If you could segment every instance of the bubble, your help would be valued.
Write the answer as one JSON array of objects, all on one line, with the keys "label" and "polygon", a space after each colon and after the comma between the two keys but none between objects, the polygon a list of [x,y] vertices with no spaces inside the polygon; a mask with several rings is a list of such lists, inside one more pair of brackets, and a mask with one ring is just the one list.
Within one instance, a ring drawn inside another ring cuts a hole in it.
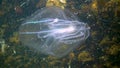
[{"label": "bubble", "polygon": [[71,51],[81,44],[87,39],[89,35],[89,31],[90,27],[85,23],[84,22],[80,22],[78,21],[76,16],[72,14],[69,10],[65,9],[64,10],[60,8],[53,6],[51,7],[47,7],[37,11],[33,14],[27,19],[22,23],[19,29],[19,37],[22,44],[31,48],[32,48],[37,51],[47,55],[51,55],[57,57],[62,57],[66,55]]}]

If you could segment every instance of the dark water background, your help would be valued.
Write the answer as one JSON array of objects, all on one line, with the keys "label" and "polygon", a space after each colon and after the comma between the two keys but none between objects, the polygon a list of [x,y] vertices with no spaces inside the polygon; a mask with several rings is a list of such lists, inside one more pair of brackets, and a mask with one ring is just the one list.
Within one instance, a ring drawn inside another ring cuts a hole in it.
[{"label": "dark water background", "polygon": [[18,36],[18,29],[21,24],[22,21],[24,20],[37,10],[41,8],[45,7],[46,1],[44,0],[0,0],[0,68],[119,68],[120,66],[120,1],[118,0],[67,0],[66,8],[73,12],[73,13],[79,17],[79,20],[84,22],[88,23],[91,28],[91,34],[89,38],[87,39],[85,43],[81,45],[73,51],[68,55],[62,58],[58,59],[54,57],[41,54],[37,52],[36,52],[30,48],[23,46],[22,45],[19,41]]}]

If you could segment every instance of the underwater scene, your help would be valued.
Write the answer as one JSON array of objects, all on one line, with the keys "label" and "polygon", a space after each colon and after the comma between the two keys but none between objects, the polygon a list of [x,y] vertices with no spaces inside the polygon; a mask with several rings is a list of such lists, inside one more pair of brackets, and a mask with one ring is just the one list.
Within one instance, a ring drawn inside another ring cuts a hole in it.
[{"label": "underwater scene", "polygon": [[120,68],[120,0],[0,0],[0,68]]}]

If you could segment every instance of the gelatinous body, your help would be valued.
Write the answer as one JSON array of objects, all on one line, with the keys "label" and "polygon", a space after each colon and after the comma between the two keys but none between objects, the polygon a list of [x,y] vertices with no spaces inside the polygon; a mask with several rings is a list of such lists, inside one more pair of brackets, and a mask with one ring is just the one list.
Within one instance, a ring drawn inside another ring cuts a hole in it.
[{"label": "gelatinous body", "polygon": [[77,19],[72,13],[66,10],[63,10],[57,7],[47,7],[49,8],[44,8],[41,10],[39,10],[35,13],[29,18],[26,20],[25,20],[23,24],[22,23],[19,30],[20,38],[21,42],[25,45],[31,47],[40,52],[46,54],[52,55],[58,57],[62,57],[69,53],[72,50],[78,46],[84,41],[86,40],[89,35],[89,27],[86,23],[80,22]]}]

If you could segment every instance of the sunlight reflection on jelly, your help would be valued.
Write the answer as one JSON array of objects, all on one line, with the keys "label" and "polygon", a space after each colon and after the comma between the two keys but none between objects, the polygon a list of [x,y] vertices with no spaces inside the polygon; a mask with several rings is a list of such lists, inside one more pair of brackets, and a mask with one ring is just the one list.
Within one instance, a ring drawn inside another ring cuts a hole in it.
[{"label": "sunlight reflection on jelly", "polygon": [[31,47],[40,52],[44,54],[47,54],[52,55],[58,57],[62,57],[66,55],[72,50],[76,48],[78,46],[84,41],[88,38],[89,34],[89,30],[90,28],[86,23],[80,22],[77,19],[72,13],[66,10],[63,10],[57,7],[48,7],[50,8],[45,8],[41,10],[38,13],[38,11],[35,13],[29,18],[21,25],[19,30],[20,38],[21,42],[25,45]]}]

